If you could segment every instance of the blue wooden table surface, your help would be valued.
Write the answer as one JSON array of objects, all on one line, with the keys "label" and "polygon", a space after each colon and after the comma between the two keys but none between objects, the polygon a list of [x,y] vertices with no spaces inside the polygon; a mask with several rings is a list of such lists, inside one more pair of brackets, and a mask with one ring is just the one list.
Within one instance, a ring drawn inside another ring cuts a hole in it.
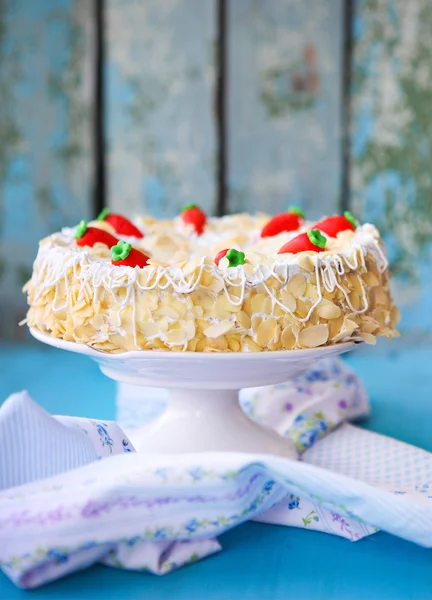
[{"label": "blue wooden table surface", "polygon": [[[163,577],[120,571],[101,566],[96,566],[31,592],[32,599],[62,598],[153,600],[173,598],[177,600],[228,600],[239,597],[243,600],[330,599],[334,598],[380,600],[397,598],[421,600],[432,597],[430,578],[432,559],[430,551],[381,532],[355,543],[322,533],[263,524],[247,523],[221,536],[222,553]],[[429,345],[406,346],[399,340],[390,344],[383,343],[377,348],[362,348],[347,359],[361,375],[370,394],[373,408],[372,417],[362,426],[392,436],[432,451],[430,390],[432,349]],[[86,358],[39,346],[2,344],[0,348],[0,402],[10,393],[24,388],[28,389],[33,398],[50,412],[110,419],[114,418],[115,383],[100,374],[96,366]],[[7,600],[30,597],[30,593],[18,589],[0,573],[0,599]]]}]

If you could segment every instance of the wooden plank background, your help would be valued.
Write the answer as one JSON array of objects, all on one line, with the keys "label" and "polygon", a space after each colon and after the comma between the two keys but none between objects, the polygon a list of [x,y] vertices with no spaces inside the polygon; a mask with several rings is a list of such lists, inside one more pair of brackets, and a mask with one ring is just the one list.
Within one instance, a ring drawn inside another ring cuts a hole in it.
[{"label": "wooden plank background", "polygon": [[351,199],[353,212],[363,220],[370,220],[379,227],[387,243],[394,276],[393,283],[394,294],[403,309],[401,329],[415,335],[432,332],[432,171],[431,167],[432,149],[432,48],[431,43],[432,21],[432,3],[428,0],[358,0],[352,25],[354,38],[352,97],[353,126],[352,141]]},{"label": "wooden plank background", "polygon": [[110,206],[128,213],[147,212],[158,217],[175,216],[183,204],[193,202],[200,204],[208,212],[213,212],[216,195],[215,174],[216,145],[214,112],[215,88],[216,4],[211,0],[106,0],[107,52],[107,115],[108,155],[107,172]]},{"label": "wooden plank background", "polygon": [[[95,213],[104,203],[125,213],[148,212],[159,217],[174,216],[184,202],[198,202],[211,214],[260,209],[275,213],[291,203],[301,204],[312,217],[349,207],[361,219],[376,222],[385,235],[395,276],[393,284],[397,300],[403,305],[402,330],[419,335],[432,334],[431,298],[432,178],[431,161],[432,121],[429,117],[432,95],[432,4],[425,0],[180,0],[0,0],[0,335],[20,336],[15,324],[26,309],[20,288],[30,271],[38,240],[52,231]],[[102,106],[97,104],[95,43],[98,6],[105,42],[102,70],[104,90]],[[102,107],[105,118],[105,154],[100,154],[94,115]],[[106,193],[94,170],[104,159],[106,166]],[[222,161],[226,164],[225,179],[220,178]],[[225,93],[222,105],[217,101],[222,88]]]},{"label": "wooden plank background", "polygon": [[273,212],[284,210],[289,204],[300,204],[313,218],[338,211],[341,187],[342,91],[342,0],[323,1],[319,0],[237,0],[228,3],[228,101],[229,212],[255,209]]},{"label": "wooden plank background", "polygon": [[0,5],[0,286],[0,334],[9,337],[19,337],[24,334],[24,329],[18,329],[17,324],[25,312],[25,299],[20,289],[29,276],[39,240],[64,225],[71,225],[90,214],[92,175],[91,123],[93,85],[92,4],[84,0],[39,0],[32,2],[25,0],[1,0]]}]

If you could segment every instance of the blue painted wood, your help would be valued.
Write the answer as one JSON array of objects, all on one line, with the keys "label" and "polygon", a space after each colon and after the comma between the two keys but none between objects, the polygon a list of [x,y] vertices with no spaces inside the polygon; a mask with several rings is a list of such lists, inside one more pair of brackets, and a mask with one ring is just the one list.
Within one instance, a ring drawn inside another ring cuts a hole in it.
[{"label": "blue painted wood", "polygon": [[107,0],[107,67],[108,190],[110,207],[129,213],[140,212],[159,217],[173,217],[183,204],[193,201],[212,213],[215,203],[215,133],[213,116],[215,67],[214,60],[215,28],[215,8],[213,0],[147,0],[143,3],[132,0]]},{"label": "blue painted wood", "polygon": [[[165,600],[172,598],[179,600],[230,600],[234,598],[284,600],[291,598],[310,600],[350,600],[425,599],[430,597],[430,551],[381,532],[356,543],[321,533],[255,523],[248,523],[219,537],[224,550],[220,554],[163,577],[128,572],[97,566],[31,592],[31,597],[37,600],[90,598],[94,599]],[[372,401],[372,416],[365,424],[369,429],[394,436],[432,451],[430,431],[432,412],[428,382],[432,355],[430,346],[406,347],[400,339],[377,347],[360,349],[350,355],[349,362],[362,377]],[[0,346],[0,365],[8,365],[0,378],[0,402],[10,393],[25,386],[34,398],[51,412],[110,419],[115,416],[115,385],[97,370],[96,365],[84,357],[40,346],[4,345]],[[0,598],[10,600],[29,598],[29,593],[17,589],[0,573]],[[80,392],[72,385],[66,385],[76,372],[80,372]],[[50,364],[50,378],[40,376]]]},{"label": "blue painted wood", "polygon": [[341,129],[342,1],[302,0],[239,0],[228,3],[229,96],[228,101],[229,128],[228,137],[230,211],[261,209],[272,213],[283,210],[291,203],[301,204],[312,218],[335,212],[338,206],[341,180],[341,154],[340,147]]},{"label": "blue painted wood", "polygon": [[352,181],[353,210],[361,219],[377,223],[387,242],[394,275],[394,290],[396,299],[404,311],[400,331],[418,335],[432,332],[431,298],[432,294],[432,186],[431,159],[432,121],[430,117],[430,107],[432,103],[432,51],[430,41],[432,26],[432,5],[429,0],[356,0],[353,26],[354,42],[352,100],[353,104]]},{"label": "blue painted wood", "polygon": [[17,324],[25,312],[25,299],[21,292],[21,287],[29,276],[39,240],[60,227],[74,224],[80,219],[89,216],[92,190],[91,133],[92,75],[92,39],[91,4],[80,0],[39,0],[35,3],[24,0],[6,0],[0,3],[0,282],[0,335],[19,336]]}]

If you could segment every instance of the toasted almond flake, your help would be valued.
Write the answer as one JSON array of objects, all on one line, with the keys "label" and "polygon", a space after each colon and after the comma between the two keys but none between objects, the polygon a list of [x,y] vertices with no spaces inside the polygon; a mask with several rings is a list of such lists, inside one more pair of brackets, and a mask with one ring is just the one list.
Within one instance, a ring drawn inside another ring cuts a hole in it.
[{"label": "toasted almond flake", "polygon": [[201,277],[200,284],[204,286],[210,286],[212,282],[213,278],[211,273],[206,271],[207,270],[203,270]]},{"label": "toasted almond flake", "polygon": [[141,332],[142,333],[147,337],[151,337],[157,335],[158,331],[159,331],[157,326],[155,323],[151,322],[143,322],[139,324],[139,328]]},{"label": "toasted almond flake", "polygon": [[305,276],[299,273],[297,273],[290,278],[287,284],[286,290],[295,298],[303,296],[306,289],[307,282]]},{"label": "toasted almond flake", "polygon": [[162,305],[155,311],[153,312],[154,316],[165,316],[169,317],[173,319],[178,319],[180,316],[178,312],[168,304],[164,304],[166,305]]},{"label": "toasted almond flake", "polygon": [[167,343],[174,344],[184,344],[187,340],[187,334],[185,329],[183,328],[178,328],[180,329],[175,329],[167,332],[166,335],[166,339]]},{"label": "toasted almond flake", "polygon": [[257,338],[256,340],[258,345],[262,347],[266,346],[274,336],[276,327],[276,320],[273,318],[268,318],[263,320],[259,326],[257,332]]},{"label": "toasted almond flake", "polygon": [[[231,294],[229,299],[226,294],[222,294],[218,299],[216,303],[216,306],[230,312],[237,312],[241,310],[240,297]],[[235,301],[238,304],[234,304]]]},{"label": "toasted almond flake", "polygon": [[318,299],[318,293],[317,288],[309,283],[307,283],[304,295],[312,300],[314,300]]},{"label": "toasted almond flake", "polygon": [[268,296],[262,293],[259,293],[252,297],[251,301],[251,305],[252,313],[256,313],[261,314],[264,312],[264,304],[268,297]]},{"label": "toasted almond flake", "polygon": [[301,268],[306,271],[310,273],[314,272],[315,268],[313,262],[308,254],[302,253],[298,256],[298,263]]},{"label": "toasted almond flake", "polygon": [[296,308],[296,300],[292,294],[288,289],[286,289],[281,291],[281,299],[284,306],[289,310],[293,312],[295,312]]},{"label": "toasted almond flake", "polygon": [[379,323],[373,319],[369,317],[363,317],[362,323],[361,324],[361,328],[362,332],[371,334],[374,333],[379,326]]},{"label": "toasted almond flake", "polygon": [[317,311],[319,317],[327,320],[339,318],[341,314],[341,309],[331,301],[323,299],[318,306]]},{"label": "toasted almond flake", "polygon": [[327,324],[321,324],[319,325],[315,325],[311,327],[305,328],[300,331],[298,338],[299,344],[304,347],[311,348],[317,347],[322,345],[326,343],[329,336],[329,332]]},{"label": "toasted almond flake", "polygon": [[254,333],[256,333],[263,319],[261,316],[256,315],[252,317],[251,322],[252,329]]},{"label": "toasted almond flake", "polygon": [[282,332],[281,337],[282,344],[285,349],[292,349],[294,346],[296,341],[295,338],[294,334],[290,325],[289,325],[284,328]]},{"label": "toasted almond flake", "polygon": [[345,318],[343,326],[345,330],[354,330],[358,328],[359,326],[356,322],[347,318]]},{"label": "toasted almond flake", "polygon": [[307,317],[310,309],[303,300],[298,299],[296,303],[296,310],[295,312],[296,316],[303,319]]},{"label": "toasted almond flake", "polygon": [[361,281],[358,275],[350,274],[349,274],[345,277],[347,277],[350,286],[357,294],[362,295],[362,286]]},{"label": "toasted almond flake", "polygon": [[366,285],[370,287],[375,287],[379,286],[379,281],[378,277],[374,272],[370,271],[367,271],[363,276],[363,280]]},{"label": "toasted almond flake", "polygon": [[196,348],[199,340],[197,339],[199,338],[194,338],[188,341],[187,350],[190,351],[196,351]]},{"label": "toasted almond flake", "polygon": [[262,350],[260,346],[249,336],[246,336],[243,340],[243,347],[247,350],[245,351],[254,352],[259,352]]},{"label": "toasted almond flake", "polygon": [[332,342],[337,343],[341,341],[346,341],[350,339],[352,335],[353,331],[352,329],[348,330],[344,329],[342,329],[337,335],[332,338]]},{"label": "toasted almond flake", "polygon": [[239,352],[240,350],[240,343],[238,340],[228,339],[228,346],[231,351],[235,352]]},{"label": "toasted almond flake", "polygon": [[359,310],[360,308],[360,296],[354,291],[353,291],[349,294],[349,298],[352,308],[355,310]]},{"label": "toasted almond flake", "polygon": [[373,335],[369,333],[362,332],[356,336],[364,341],[369,344],[374,345],[376,344],[376,337]]},{"label": "toasted almond flake", "polygon": [[377,305],[386,306],[388,303],[388,296],[384,290],[383,288],[379,287],[378,288],[374,288],[374,296],[376,304]]},{"label": "toasted almond flake", "polygon": [[189,319],[184,322],[187,336],[187,339],[190,340],[195,337],[196,329],[195,321],[191,319]]},{"label": "toasted almond flake", "polygon": [[225,321],[227,322],[217,323],[212,325],[206,329],[205,329],[204,333],[207,338],[217,338],[224,335],[230,331],[235,326],[234,322],[230,321]]},{"label": "toasted almond flake", "polygon": [[249,316],[243,311],[242,310],[237,313],[236,318],[239,324],[244,328],[248,330],[251,326],[251,320]]}]

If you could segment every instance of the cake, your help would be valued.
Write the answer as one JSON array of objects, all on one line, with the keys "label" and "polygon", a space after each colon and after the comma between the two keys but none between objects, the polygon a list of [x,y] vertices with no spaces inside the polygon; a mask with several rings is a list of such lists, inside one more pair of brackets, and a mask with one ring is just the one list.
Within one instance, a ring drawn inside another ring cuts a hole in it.
[{"label": "cake", "polygon": [[210,219],[196,206],[190,205],[174,220],[157,220],[148,216],[136,218],[133,223],[124,217],[104,211],[99,220],[63,230],[41,241],[31,279],[24,288],[28,295],[29,310],[26,320],[29,326],[56,338],[87,345],[104,352],[115,353],[138,350],[212,352],[258,352],[312,348],[354,340],[374,344],[378,336],[394,337],[399,316],[389,291],[389,272],[385,249],[378,231],[372,224],[357,224],[351,214],[337,215],[316,221],[307,221],[299,209],[293,209],[275,216],[239,214]]}]

